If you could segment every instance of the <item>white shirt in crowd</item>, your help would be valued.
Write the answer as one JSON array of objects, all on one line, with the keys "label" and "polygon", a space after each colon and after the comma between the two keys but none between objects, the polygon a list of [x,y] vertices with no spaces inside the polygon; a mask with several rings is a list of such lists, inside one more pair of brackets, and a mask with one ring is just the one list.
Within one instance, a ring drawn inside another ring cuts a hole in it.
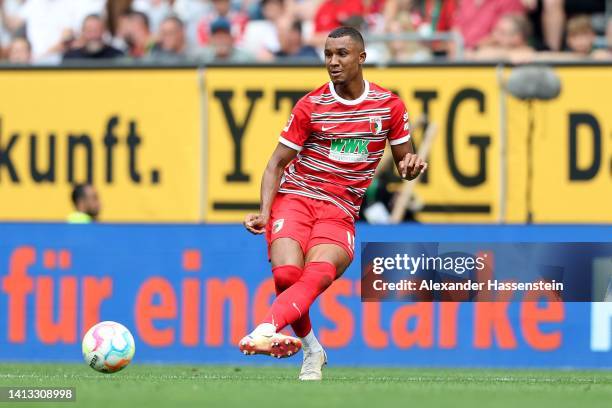
[{"label": "white shirt in crowd", "polygon": [[32,54],[34,63],[53,64],[61,61],[61,53],[49,51],[61,41],[65,32],[70,29],[75,37],[80,32],[83,19],[90,14],[102,14],[104,10],[105,0],[27,0],[20,11],[20,15],[26,25],[26,34],[32,46]]}]

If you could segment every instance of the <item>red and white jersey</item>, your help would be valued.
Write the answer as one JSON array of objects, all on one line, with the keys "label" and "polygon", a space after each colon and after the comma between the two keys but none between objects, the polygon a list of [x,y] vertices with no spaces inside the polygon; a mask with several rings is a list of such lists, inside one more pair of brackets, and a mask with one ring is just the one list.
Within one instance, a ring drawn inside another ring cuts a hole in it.
[{"label": "red and white jersey", "polygon": [[405,106],[398,96],[375,84],[364,81],[365,87],[364,93],[356,100],[347,100],[340,97],[330,82],[311,92],[297,102],[279,140],[281,143],[300,152],[285,170],[280,187],[279,192],[301,195],[331,202],[353,217],[357,218],[364,194],[372,179],[376,168],[384,153],[387,138],[392,146],[408,142],[410,138],[410,127]]}]

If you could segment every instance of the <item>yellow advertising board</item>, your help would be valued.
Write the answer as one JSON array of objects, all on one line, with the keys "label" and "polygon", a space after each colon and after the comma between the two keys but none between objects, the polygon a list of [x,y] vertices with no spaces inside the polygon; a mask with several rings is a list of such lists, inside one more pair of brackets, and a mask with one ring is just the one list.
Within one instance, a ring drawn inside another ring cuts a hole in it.
[{"label": "yellow advertising board", "polygon": [[612,104],[609,99],[612,94],[612,69],[608,66],[563,66],[554,68],[562,83],[561,95],[552,101],[535,102],[532,106],[533,121],[532,164],[532,178],[528,177],[527,138],[530,112],[528,103],[509,98],[507,121],[508,137],[508,188],[506,221],[511,222],[526,222],[530,213],[533,223],[612,223],[612,112]]},{"label": "yellow advertising board", "polygon": [[[0,220],[63,221],[71,210],[70,191],[74,183],[90,181],[99,189],[102,205],[101,222],[240,222],[249,211],[258,211],[261,175],[295,102],[303,95],[329,80],[324,67],[210,67],[200,73],[195,67],[182,69],[40,70],[0,70]],[[407,105],[412,122],[438,127],[430,153],[428,174],[417,185],[416,192],[424,207],[418,217],[421,222],[527,222],[529,215],[535,223],[612,223],[612,108],[606,97],[612,93],[612,70],[606,66],[556,66],[563,87],[561,95],[552,101],[529,104],[501,94],[494,66],[414,66],[365,69],[365,78],[397,93]],[[529,156],[528,137],[530,116],[533,120],[533,147]],[[421,144],[423,127],[416,126],[413,135],[417,146]],[[530,156],[532,165],[531,178],[527,176]]]},{"label": "yellow advertising board", "polygon": [[[398,67],[381,69],[367,68],[365,74],[367,79],[395,92],[403,99],[413,120],[422,117],[439,128],[429,159],[430,163],[427,179],[418,185],[417,192],[425,205],[419,219],[426,222],[497,222],[499,207],[499,143],[499,94],[494,67]],[[300,97],[329,80],[324,67],[312,68],[210,68],[206,72],[209,142],[206,221],[222,222],[241,221],[246,212],[258,210],[260,181],[263,170],[278,140],[279,133],[286,122],[293,106]],[[419,143],[423,131],[417,130],[414,134],[415,142]]]},{"label": "yellow advertising board", "polygon": [[119,70],[0,70],[0,218],[4,220],[63,221],[72,209],[70,198],[71,185],[89,180],[98,188],[102,202],[101,221],[186,222],[200,220],[202,189],[201,148],[201,99],[198,72],[194,69],[176,70],[161,69]]}]

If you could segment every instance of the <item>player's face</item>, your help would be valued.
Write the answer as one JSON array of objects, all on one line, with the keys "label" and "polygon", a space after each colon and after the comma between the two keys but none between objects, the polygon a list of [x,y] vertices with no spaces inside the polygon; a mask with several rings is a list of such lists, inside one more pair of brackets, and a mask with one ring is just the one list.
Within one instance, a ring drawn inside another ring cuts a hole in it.
[{"label": "player's face", "polygon": [[88,186],[85,190],[85,196],[84,198],[85,208],[84,212],[91,216],[94,220],[98,215],[100,211],[100,203],[98,195],[96,190],[92,186]]},{"label": "player's face", "polygon": [[347,36],[336,38],[327,38],[325,46],[325,61],[328,73],[333,84],[336,85],[348,83],[355,79],[358,75],[362,65],[365,61],[365,52],[360,45]]}]

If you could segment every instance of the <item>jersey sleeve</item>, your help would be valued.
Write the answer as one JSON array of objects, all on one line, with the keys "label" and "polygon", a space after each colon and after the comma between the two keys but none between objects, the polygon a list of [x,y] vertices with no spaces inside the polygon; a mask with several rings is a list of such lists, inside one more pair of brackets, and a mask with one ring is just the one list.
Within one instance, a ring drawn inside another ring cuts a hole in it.
[{"label": "jersey sleeve", "polygon": [[388,136],[390,146],[391,145],[398,145],[407,142],[411,136],[411,132],[409,119],[407,110],[403,102],[398,97],[391,109],[391,124]]},{"label": "jersey sleeve", "polygon": [[310,134],[310,110],[305,98],[301,98],[295,105],[287,122],[280,135],[279,142],[284,145],[298,151],[302,149],[304,143]]}]

